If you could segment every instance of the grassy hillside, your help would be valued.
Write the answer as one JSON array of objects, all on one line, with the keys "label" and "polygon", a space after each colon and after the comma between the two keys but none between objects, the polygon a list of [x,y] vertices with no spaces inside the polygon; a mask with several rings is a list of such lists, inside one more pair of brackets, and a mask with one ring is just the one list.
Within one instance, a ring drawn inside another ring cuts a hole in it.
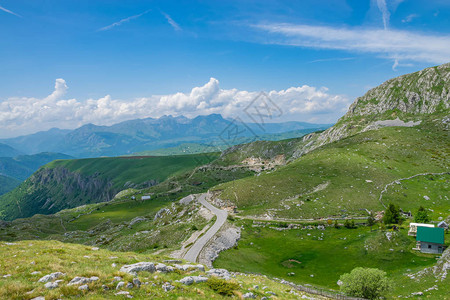
[{"label": "grassy hillside", "polygon": [[16,179],[9,177],[1,175],[0,176],[0,195],[2,195],[12,190],[20,184],[20,181]]},{"label": "grassy hillside", "polygon": [[[387,184],[416,174],[450,172],[450,142],[447,132],[438,125],[424,122],[421,126],[409,128],[403,127],[388,127],[377,130],[365,132],[324,146],[273,172],[267,172],[258,177],[248,178],[214,187],[221,199],[228,200],[236,204],[242,215],[267,215],[275,217],[302,218],[315,218],[346,215],[366,215],[363,209],[374,210],[382,210],[383,206],[379,199],[381,193]],[[403,202],[408,204],[404,209],[413,209],[421,204],[426,204],[423,198],[412,193],[408,194]],[[448,174],[437,178],[443,182],[436,185],[433,193],[445,196],[448,192]],[[450,208],[447,200],[445,207]]]},{"label": "grassy hillside", "polygon": [[[436,283],[432,281],[420,284],[405,275],[416,273],[428,267],[432,267],[436,262],[436,256],[425,254],[411,250],[415,245],[415,238],[407,235],[407,225],[399,231],[384,231],[375,226],[373,230],[365,226],[349,229],[342,226],[338,229],[331,226],[322,231],[314,226],[308,228],[309,224],[297,224],[301,228],[280,231],[276,230],[286,228],[274,222],[260,222],[257,228],[251,221],[237,221],[236,225],[243,227],[242,237],[238,246],[222,253],[214,264],[215,267],[261,274],[265,274],[298,283],[305,283],[324,288],[339,289],[337,282],[342,274],[350,272],[354,267],[367,267],[381,269],[386,272],[393,286],[389,299],[401,295],[406,295],[412,292],[422,291],[437,284],[440,288],[429,293],[436,299],[448,292],[448,283],[450,279]],[[450,244],[450,234],[446,234],[446,242]]]},{"label": "grassy hillside", "polygon": [[[121,291],[127,292],[135,299],[146,299],[150,298],[165,299],[215,299],[231,298],[220,294],[209,286],[209,282],[197,283],[188,286],[176,281],[188,276],[200,276],[208,277],[205,272],[192,270],[160,273],[139,272],[136,277],[120,271],[122,265],[144,262],[162,263],[166,257],[155,255],[145,255],[127,252],[113,252],[105,250],[95,250],[90,247],[72,244],[66,244],[54,241],[26,241],[12,244],[0,243],[0,264],[7,272],[0,282],[0,299],[31,299],[39,296],[48,299],[114,299],[126,299],[128,295],[114,295]],[[298,292],[297,296],[290,293],[291,288],[261,276],[254,276],[238,275],[230,281],[236,284],[232,290],[233,298],[239,298],[242,294],[252,291],[259,296],[264,294],[264,290],[254,290],[253,285],[267,286],[267,291],[271,291],[284,299],[296,299],[304,293]],[[42,276],[60,271],[64,275],[57,279],[61,280],[55,289],[48,289],[38,281]],[[95,276],[99,278],[95,281],[89,282],[87,290],[78,290],[79,285],[68,286],[68,283],[76,276],[90,277]],[[118,275],[124,283],[132,282],[134,278],[138,278],[142,284],[138,287],[115,289],[118,282],[113,279]],[[173,290],[167,292],[163,290],[162,285],[167,282],[174,286]]]},{"label": "grassy hillside", "polygon": [[2,218],[8,220],[23,217],[29,217],[37,213],[46,214],[54,213],[62,209],[75,207],[86,204],[102,202],[111,200],[119,191],[129,188],[142,188],[154,185],[165,180],[169,177],[182,173],[209,162],[219,156],[213,153],[208,155],[192,155],[161,157],[125,157],[54,161],[43,167],[14,190],[0,197],[0,210]]}]

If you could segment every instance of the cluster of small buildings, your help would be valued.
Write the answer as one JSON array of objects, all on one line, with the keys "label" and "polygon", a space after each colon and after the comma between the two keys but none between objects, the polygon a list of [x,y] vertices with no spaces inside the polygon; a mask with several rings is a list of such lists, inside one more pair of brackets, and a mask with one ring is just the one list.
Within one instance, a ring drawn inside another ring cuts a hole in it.
[{"label": "cluster of small buildings", "polygon": [[414,223],[410,223],[410,227],[408,235],[412,236],[416,236],[416,248],[413,250],[419,250],[423,253],[440,254],[444,251],[444,230],[450,228],[446,222],[442,221],[436,227],[432,224]]}]

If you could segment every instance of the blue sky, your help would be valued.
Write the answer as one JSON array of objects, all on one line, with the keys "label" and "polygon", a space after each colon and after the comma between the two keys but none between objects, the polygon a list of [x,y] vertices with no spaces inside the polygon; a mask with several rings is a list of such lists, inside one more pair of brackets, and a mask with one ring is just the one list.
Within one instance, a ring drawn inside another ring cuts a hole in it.
[{"label": "blue sky", "polygon": [[[157,117],[166,113],[192,115],[224,111],[230,117],[242,108],[241,103],[259,91],[273,92],[285,112],[282,119],[328,123],[336,120],[356,97],[390,78],[450,61],[450,2],[442,0],[417,1],[407,0],[386,0],[236,1],[106,1],[0,0],[0,136],[12,136],[55,127],[72,128],[88,122],[108,124],[136,117]],[[304,108],[292,108],[295,104]],[[144,114],[139,108],[147,108]],[[88,117],[89,111],[97,111]]]}]

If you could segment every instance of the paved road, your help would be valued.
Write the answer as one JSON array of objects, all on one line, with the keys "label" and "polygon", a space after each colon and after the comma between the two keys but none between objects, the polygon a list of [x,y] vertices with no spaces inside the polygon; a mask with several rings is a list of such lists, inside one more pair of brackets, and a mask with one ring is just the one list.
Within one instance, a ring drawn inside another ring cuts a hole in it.
[{"label": "paved road", "polygon": [[226,220],[228,215],[226,211],[219,209],[215,207],[206,201],[207,193],[202,194],[198,197],[198,201],[204,206],[217,216],[216,222],[214,224],[205,234],[198,239],[196,241],[184,256],[184,259],[192,262],[196,262],[199,254],[204,247],[208,242],[218,231],[222,227]]}]

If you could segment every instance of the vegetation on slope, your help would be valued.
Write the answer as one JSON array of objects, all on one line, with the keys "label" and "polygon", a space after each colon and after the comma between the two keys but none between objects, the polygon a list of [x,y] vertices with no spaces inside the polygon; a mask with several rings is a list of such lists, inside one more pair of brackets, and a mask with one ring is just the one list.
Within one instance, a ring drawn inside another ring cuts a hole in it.
[{"label": "vegetation on slope", "polygon": [[1,175],[0,176],[0,195],[2,195],[12,190],[20,184],[20,181],[16,179],[9,177]]},{"label": "vegetation on slope", "polygon": [[219,156],[213,153],[209,155],[192,155],[161,157],[128,157],[73,160],[61,160],[50,163],[39,170],[14,190],[0,198],[0,207],[1,217],[6,220],[31,216],[37,213],[44,214],[54,213],[62,209],[75,207],[86,204],[102,202],[111,200],[115,194],[124,189],[131,188],[141,188],[154,185],[165,180],[170,176],[182,173],[209,162]]},{"label": "vegetation on slope", "polygon": [[[96,250],[91,247],[72,244],[66,244],[54,241],[24,241],[12,244],[0,243],[0,263],[3,276],[0,280],[0,299],[30,299],[41,296],[47,299],[77,299],[81,297],[87,299],[99,299],[126,298],[128,295],[115,295],[119,292],[127,292],[135,299],[175,299],[186,298],[193,299],[230,298],[220,295],[215,289],[214,280],[189,285],[185,285],[177,281],[187,276],[206,276],[205,272],[192,270],[161,273],[139,272],[136,277],[120,271],[121,266],[141,262],[162,263],[166,257],[157,255],[145,255],[127,252],[113,252],[105,250]],[[231,292],[234,298],[239,298],[242,294],[252,291],[257,295],[270,291],[285,299],[296,299],[304,293],[291,294],[289,287],[261,276],[250,276],[238,275],[229,282],[235,283]],[[44,288],[44,283],[37,282],[42,276],[60,271],[64,275],[58,278],[58,287],[51,289]],[[76,276],[90,278],[94,276],[98,277],[97,281],[89,282],[87,291],[78,289],[79,285],[67,285]],[[118,281],[114,281],[116,276],[121,277],[123,282],[130,283],[135,278],[139,279],[141,283],[140,287],[116,289]],[[167,292],[161,287],[166,283],[170,283],[174,288]],[[262,286],[267,286],[268,290],[253,290],[255,284]]]},{"label": "vegetation on slope", "polygon": [[[320,287],[339,289],[337,282],[342,274],[349,272],[356,267],[363,267],[378,268],[387,272],[390,280],[395,281],[404,277],[404,272],[416,272],[435,263],[435,256],[422,254],[416,251],[411,250],[415,245],[415,238],[407,235],[407,225],[397,232],[380,230],[377,225],[374,230],[364,226],[351,229],[344,228],[340,221],[340,228],[327,227],[323,230],[318,229],[314,224],[296,224],[300,229],[290,229],[273,222],[254,222],[247,220],[237,221],[237,226],[243,226],[242,236],[238,246],[224,252],[219,257],[214,263],[215,267],[269,275],[298,283],[307,283]],[[447,245],[450,241],[450,235],[446,235]]]},{"label": "vegetation on slope", "polygon": [[[234,203],[243,215],[268,215],[274,217],[305,218],[317,218],[352,214],[357,215],[366,215],[365,209],[378,211],[384,209],[379,197],[386,185],[400,179],[423,173],[442,173],[449,172],[450,145],[447,132],[436,126],[425,123],[414,128],[400,127],[389,127],[366,132],[326,145],[275,171],[270,171],[257,177],[247,178],[215,187],[221,199]],[[434,192],[443,195],[448,192],[448,175],[443,174],[443,183],[435,186]],[[424,204],[423,199],[417,199],[411,194],[408,198],[409,202],[407,210],[414,209],[412,200],[417,200],[417,205]]]}]

